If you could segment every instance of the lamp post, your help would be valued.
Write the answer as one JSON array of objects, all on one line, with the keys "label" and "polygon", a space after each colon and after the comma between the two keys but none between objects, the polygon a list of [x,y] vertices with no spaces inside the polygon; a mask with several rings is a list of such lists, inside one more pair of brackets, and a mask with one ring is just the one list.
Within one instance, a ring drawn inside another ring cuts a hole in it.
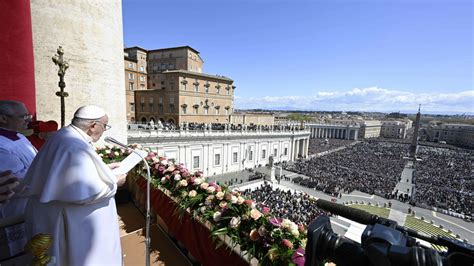
[{"label": "lamp post", "polygon": [[57,54],[55,54],[52,58],[53,62],[59,67],[58,74],[58,75],[60,79],[58,83],[58,85],[60,89],[60,91],[56,92],[56,95],[61,98],[61,127],[64,127],[65,123],[65,97],[68,97],[68,93],[64,91],[66,84],[64,80],[65,73],[69,66],[68,62],[63,58],[64,53],[64,49],[60,45],[57,50]]}]

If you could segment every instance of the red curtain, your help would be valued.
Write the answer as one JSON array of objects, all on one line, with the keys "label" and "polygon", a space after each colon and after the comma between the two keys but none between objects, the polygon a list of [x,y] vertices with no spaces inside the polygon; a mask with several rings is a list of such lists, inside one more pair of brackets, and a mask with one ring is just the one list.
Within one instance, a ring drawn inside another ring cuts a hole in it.
[{"label": "red curtain", "polygon": [[[168,227],[169,232],[178,240],[185,245],[187,249],[191,252],[192,256],[199,260],[200,263],[205,266],[212,266],[233,265],[238,266],[249,265],[246,261],[237,254],[228,249],[221,247],[217,249],[211,239],[209,230],[199,222],[192,219],[192,218],[187,212],[181,219],[173,213],[176,207],[176,203],[161,191],[153,188],[152,187],[150,196],[151,200],[151,206],[160,217],[161,217]],[[144,179],[140,179],[136,181],[143,193],[146,193],[146,183]]]},{"label": "red curtain", "polygon": [[34,61],[30,4],[30,0],[0,0],[0,50],[2,53],[2,58],[0,61],[0,79],[2,83],[0,90],[0,100],[15,100],[23,102],[32,114],[36,112],[35,82],[34,75]]}]

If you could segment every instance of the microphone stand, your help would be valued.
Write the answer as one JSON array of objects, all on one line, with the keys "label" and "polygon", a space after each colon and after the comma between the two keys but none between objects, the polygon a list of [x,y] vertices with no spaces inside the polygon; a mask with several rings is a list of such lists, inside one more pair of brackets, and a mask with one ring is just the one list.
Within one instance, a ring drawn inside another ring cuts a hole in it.
[{"label": "microphone stand", "polygon": [[150,223],[151,219],[150,210],[150,195],[151,177],[149,164],[147,162],[144,157],[137,152],[133,149],[115,139],[110,137],[106,137],[104,140],[107,142],[115,144],[125,149],[134,153],[140,157],[143,161],[145,164],[147,172],[147,184],[146,191],[147,189],[146,210],[146,231],[145,238],[146,266],[150,266]]}]

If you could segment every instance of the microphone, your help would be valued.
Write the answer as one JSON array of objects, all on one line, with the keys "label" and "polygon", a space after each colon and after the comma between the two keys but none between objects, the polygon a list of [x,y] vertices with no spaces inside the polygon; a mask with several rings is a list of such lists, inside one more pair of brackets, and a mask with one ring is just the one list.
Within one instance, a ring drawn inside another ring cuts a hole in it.
[{"label": "microphone", "polygon": [[114,144],[123,148],[138,155],[143,161],[145,164],[147,171],[147,186],[146,191],[147,189],[146,211],[146,229],[145,246],[146,266],[150,266],[150,225],[151,218],[150,211],[150,183],[151,179],[150,170],[148,163],[142,155],[137,152],[133,149],[127,146],[126,144],[122,143],[114,138],[108,136],[104,138],[104,141]]},{"label": "microphone", "polygon": [[128,150],[134,150],[132,149],[125,144],[122,143],[114,138],[108,136],[104,138],[104,142],[105,140],[106,142],[114,144]]},{"label": "microphone", "polygon": [[316,205],[320,208],[333,213],[344,217],[359,223],[364,224],[374,224],[378,218],[376,215],[372,215],[365,211],[354,208],[348,207],[344,205],[335,203],[321,199],[316,200]]}]

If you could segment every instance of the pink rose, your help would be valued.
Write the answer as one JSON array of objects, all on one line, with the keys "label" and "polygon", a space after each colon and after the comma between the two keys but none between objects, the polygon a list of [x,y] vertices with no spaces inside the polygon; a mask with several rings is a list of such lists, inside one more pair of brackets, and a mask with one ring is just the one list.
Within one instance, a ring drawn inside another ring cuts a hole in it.
[{"label": "pink rose", "polygon": [[289,249],[293,249],[293,243],[287,239],[283,239],[282,242],[283,245]]},{"label": "pink rose", "polygon": [[264,215],[268,215],[270,211],[270,208],[268,207],[263,207],[263,210],[262,211]]}]

